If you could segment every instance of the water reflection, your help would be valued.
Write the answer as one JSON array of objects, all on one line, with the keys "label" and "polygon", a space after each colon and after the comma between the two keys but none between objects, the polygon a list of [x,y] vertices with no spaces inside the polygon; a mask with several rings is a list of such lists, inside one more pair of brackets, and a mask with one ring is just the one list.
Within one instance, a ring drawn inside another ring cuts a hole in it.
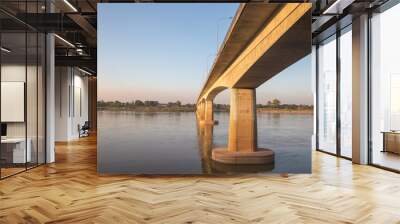
[{"label": "water reflection", "polygon": [[212,142],[213,136],[213,125],[205,124],[201,124],[197,121],[197,129],[199,148],[199,153],[202,163],[202,168],[203,172],[207,174],[211,174],[212,172],[212,166],[210,161],[212,149],[212,145],[213,141]]},{"label": "water reflection", "polygon": [[153,113],[145,112],[107,111],[98,111],[98,169],[100,173],[160,174],[219,174],[252,172],[306,173],[311,171],[311,153],[310,139],[312,131],[312,116],[308,115],[280,114],[258,114],[258,140],[260,148],[272,148],[275,152],[275,164],[271,166],[265,165],[229,165],[216,162],[211,159],[212,148],[227,146],[229,123],[229,113],[215,113],[215,119],[219,121],[219,125],[214,126],[197,122],[196,114],[188,112],[157,112]]},{"label": "water reflection", "polygon": [[199,146],[199,154],[201,158],[202,164],[202,169],[204,174],[224,174],[245,173],[262,172],[266,172],[270,171],[274,169],[274,164],[260,165],[246,165],[230,164],[226,164],[214,161],[211,157],[212,155],[212,149],[214,148],[213,139],[213,133],[214,125],[201,123],[197,117],[197,130]]}]

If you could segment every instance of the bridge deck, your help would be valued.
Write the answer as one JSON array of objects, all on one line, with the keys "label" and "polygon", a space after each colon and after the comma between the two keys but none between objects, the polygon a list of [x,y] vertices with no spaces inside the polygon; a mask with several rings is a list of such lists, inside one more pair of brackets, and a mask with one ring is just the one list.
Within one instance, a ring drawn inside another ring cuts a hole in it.
[{"label": "bridge deck", "polygon": [[247,4],[240,7],[216,59],[207,81],[203,87],[198,99],[199,103],[203,98],[212,99],[217,94],[225,88],[256,88],[263,83],[311,52],[311,4],[306,3],[302,4],[295,3],[281,4],[263,4]]}]

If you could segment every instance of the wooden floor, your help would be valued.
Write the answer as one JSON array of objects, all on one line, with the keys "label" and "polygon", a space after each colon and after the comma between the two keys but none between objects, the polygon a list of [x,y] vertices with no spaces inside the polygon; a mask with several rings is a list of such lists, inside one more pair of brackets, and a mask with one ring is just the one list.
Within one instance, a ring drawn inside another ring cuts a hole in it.
[{"label": "wooden floor", "polygon": [[0,181],[0,223],[174,223],[336,223],[400,223],[400,175],[372,167],[353,165],[348,161],[318,152],[313,153],[313,175],[286,175],[219,177],[146,177],[120,176],[98,176],[96,172],[96,139],[92,137],[83,140],[57,146],[56,163],[40,167],[4,180]]},{"label": "wooden floor", "polygon": [[10,176],[17,173],[25,171],[26,169],[25,167],[21,168],[17,167],[19,168],[12,168],[6,167],[8,168],[0,168],[1,170],[1,174],[2,176],[0,177],[5,177]]},{"label": "wooden floor", "polygon": [[400,155],[395,153],[387,152],[375,151],[373,155],[373,161],[374,163],[382,166],[391,168],[396,170],[400,170]]}]

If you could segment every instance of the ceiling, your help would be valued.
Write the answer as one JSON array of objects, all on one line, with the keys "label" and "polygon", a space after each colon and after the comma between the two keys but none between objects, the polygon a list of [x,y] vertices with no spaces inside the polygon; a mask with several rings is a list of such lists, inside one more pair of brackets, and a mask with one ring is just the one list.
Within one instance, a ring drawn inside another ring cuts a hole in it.
[{"label": "ceiling", "polygon": [[[44,32],[55,32],[58,36],[55,41],[56,47],[56,65],[60,65],[79,66],[95,73],[97,69],[97,3],[127,3],[150,2],[178,2],[169,0],[156,0],[152,1],[148,0],[47,0],[47,5],[45,0],[1,0],[0,5],[0,19],[1,29],[3,33],[15,33],[7,35],[6,39],[16,35],[15,41],[19,41],[18,32],[26,32],[24,30]],[[387,0],[345,0],[351,4],[342,15],[324,15],[323,11],[330,6],[334,4],[335,0],[271,0],[267,1],[253,0],[240,2],[267,2],[271,3],[290,2],[313,2],[313,38],[317,40],[317,36],[330,35],[325,32],[340,19],[351,12],[355,12],[364,10],[369,7],[371,8],[381,4]],[[181,2],[215,2],[215,0],[207,0],[195,1],[178,1]],[[236,52],[230,52],[234,58]],[[228,0],[222,1],[217,2],[233,2]],[[223,43],[226,44],[236,44],[234,43]],[[247,24],[243,24],[244,29]]]}]

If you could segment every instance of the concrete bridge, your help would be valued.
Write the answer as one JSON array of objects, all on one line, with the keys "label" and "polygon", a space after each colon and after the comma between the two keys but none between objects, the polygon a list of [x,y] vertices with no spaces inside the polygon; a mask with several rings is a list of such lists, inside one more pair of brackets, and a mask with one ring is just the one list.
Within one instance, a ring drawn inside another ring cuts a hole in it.
[{"label": "concrete bridge", "polygon": [[256,88],[302,58],[311,53],[311,3],[305,3],[265,4],[249,3],[241,4],[234,18],[227,34],[214,62],[213,66],[197,100],[197,115],[200,125],[213,125],[213,101],[217,94],[226,89],[231,89],[229,136],[227,148],[213,149],[212,154],[213,159],[220,162],[234,164],[253,164],[272,163],[274,158],[273,150],[257,148]]}]

